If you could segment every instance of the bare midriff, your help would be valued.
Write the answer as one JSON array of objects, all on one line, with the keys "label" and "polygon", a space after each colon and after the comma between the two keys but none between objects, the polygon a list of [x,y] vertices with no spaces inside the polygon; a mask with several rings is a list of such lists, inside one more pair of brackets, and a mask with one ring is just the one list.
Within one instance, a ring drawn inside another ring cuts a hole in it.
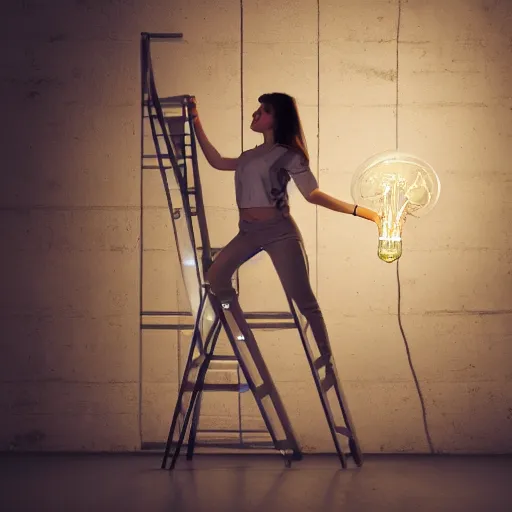
[{"label": "bare midriff", "polygon": [[240,215],[240,219],[249,222],[270,220],[279,216],[283,213],[275,207],[253,207],[249,208],[239,208]]}]

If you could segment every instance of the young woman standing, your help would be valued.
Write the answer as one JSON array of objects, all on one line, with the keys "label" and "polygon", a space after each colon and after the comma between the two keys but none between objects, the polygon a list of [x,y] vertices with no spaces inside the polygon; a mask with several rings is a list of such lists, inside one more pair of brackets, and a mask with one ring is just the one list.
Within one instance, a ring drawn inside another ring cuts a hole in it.
[{"label": "young woman standing", "polygon": [[197,111],[195,100],[191,105],[197,139],[208,162],[214,169],[235,171],[236,198],[239,211],[239,232],[220,252],[207,272],[207,279],[213,292],[223,304],[228,304],[244,336],[249,336],[250,332],[231,282],[232,276],[239,266],[262,250],[266,251],[272,260],[286,293],[296,304],[299,310],[308,322],[321,354],[329,361],[332,354],[327,331],[320,307],[310,285],[307,260],[300,232],[290,213],[287,189],[288,180],[293,179],[297,187],[308,202],[339,212],[364,218],[379,224],[380,220],[377,213],[365,208],[339,200],[321,191],[309,165],[309,160],[302,128],[295,100],[291,96],[281,93],[263,94],[258,100],[260,104],[252,117],[251,130],[263,134],[263,144],[244,152],[237,158],[223,158],[209,141],[202,127]]}]

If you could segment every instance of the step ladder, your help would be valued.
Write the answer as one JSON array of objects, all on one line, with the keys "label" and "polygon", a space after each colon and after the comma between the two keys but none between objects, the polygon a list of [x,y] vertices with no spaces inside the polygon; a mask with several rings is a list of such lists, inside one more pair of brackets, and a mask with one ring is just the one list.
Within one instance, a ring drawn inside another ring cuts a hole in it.
[{"label": "step ladder", "polygon": [[[157,91],[151,59],[151,34],[143,34],[141,45],[142,83],[142,115],[149,120],[155,153],[147,157],[157,161],[172,221],[182,273],[192,312],[195,319],[191,343],[170,427],[161,468],[166,468],[170,458],[170,469],[174,468],[188,433],[187,448],[187,459],[192,459],[196,445],[203,392],[228,391],[240,394],[251,391],[274,447],[283,455],[286,466],[303,457],[291,424],[251,329],[244,335],[231,310],[229,303],[222,303],[211,293],[204,277],[217,252],[210,245],[198,166],[195,134],[189,110],[190,95],[160,98]],[[294,302],[288,297],[291,316],[300,336],[339,459],[343,468],[347,468],[347,455],[351,455],[357,466],[362,466],[363,457],[338,376],[334,361],[322,358],[316,345],[309,344],[307,328]],[[206,378],[220,368],[237,373],[237,383],[209,383]],[[221,330],[226,334],[234,355],[221,355],[216,353],[217,344]],[[245,434],[262,434],[262,430],[244,431],[240,430],[240,439]]]}]

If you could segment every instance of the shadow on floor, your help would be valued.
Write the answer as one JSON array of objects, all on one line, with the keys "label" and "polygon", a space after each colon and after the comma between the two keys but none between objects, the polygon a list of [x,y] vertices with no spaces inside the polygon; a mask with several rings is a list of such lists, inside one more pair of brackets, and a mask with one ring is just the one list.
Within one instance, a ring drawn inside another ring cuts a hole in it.
[{"label": "shadow on floor", "polygon": [[180,458],[174,471],[160,470],[161,455],[151,454],[77,455],[36,455],[0,454],[0,512],[32,511],[73,512],[141,511],[154,512],[203,512],[219,511],[232,512],[281,511],[405,512],[472,511],[499,512],[512,510],[512,456],[367,456],[363,467],[341,470],[337,457],[311,455],[287,469],[279,456],[246,456],[198,455],[190,462]]}]

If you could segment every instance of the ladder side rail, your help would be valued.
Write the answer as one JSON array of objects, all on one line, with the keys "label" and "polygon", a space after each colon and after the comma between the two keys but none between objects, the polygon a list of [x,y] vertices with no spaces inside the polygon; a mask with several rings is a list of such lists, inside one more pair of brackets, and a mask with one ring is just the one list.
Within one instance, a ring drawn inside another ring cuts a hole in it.
[{"label": "ladder side rail", "polygon": [[187,117],[189,125],[190,135],[190,142],[193,178],[194,184],[196,208],[199,227],[202,246],[202,253],[203,271],[205,274],[212,263],[213,258],[207,223],[203,194],[198,162],[197,140],[195,130],[190,113],[187,108]]},{"label": "ladder side rail", "polygon": [[[189,238],[192,245],[194,262],[196,273],[199,296],[201,295],[201,288],[202,280],[200,275],[197,254],[197,249],[194,232],[192,224],[192,216],[186,184],[173,151],[162,108],[158,96],[155,82],[153,69],[150,67],[150,80],[151,102],[155,111],[162,134],[168,155],[181,196]],[[159,160],[162,177],[166,174],[161,152],[159,144],[158,137],[154,136],[154,142],[160,155]],[[175,229],[176,242],[179,247],[179,237]],[[171,209],[172,220],[174,225],[175,219]],[[183,270],[183,262],[180,256],[180,261]],[[154,126],[154,119],[152,119],[152,126]],[[168,191],[168,186],[167,184],[166,195]],[[180,249],[178,246],[178,251],[180,254]]]},{"label": "ladder side rail", "polygon": [[[193,334],[185,367],[178,393],[178,396],[170,427],[162,464],[163,469],[166,465],[179,415],[183,407],[183,398],[192,373],[194,358],[194,353],[196,342],[194,341],[199,334],[200,317],[202,313],[206,299],[206,295],[204,295],[200,304],[200,310],[197,318],[195,322]],[[215,325],[219,323],[217,320],[208,336],[210,338]]]}]

